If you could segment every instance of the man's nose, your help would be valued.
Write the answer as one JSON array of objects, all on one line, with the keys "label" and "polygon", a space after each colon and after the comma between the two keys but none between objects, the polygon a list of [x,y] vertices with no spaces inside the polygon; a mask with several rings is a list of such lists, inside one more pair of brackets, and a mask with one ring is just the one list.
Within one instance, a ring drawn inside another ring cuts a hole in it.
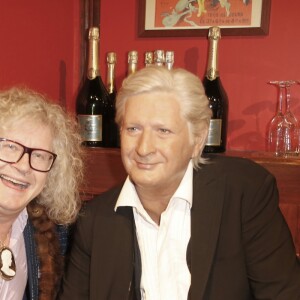
[{"label": "man's nose", "polygon": [[144,130],[140,135],[137,147],[137,153],[141,156],[146,156],[152,153],[154,153],[156,148],[154,134],[152,131],[148,130]]}]

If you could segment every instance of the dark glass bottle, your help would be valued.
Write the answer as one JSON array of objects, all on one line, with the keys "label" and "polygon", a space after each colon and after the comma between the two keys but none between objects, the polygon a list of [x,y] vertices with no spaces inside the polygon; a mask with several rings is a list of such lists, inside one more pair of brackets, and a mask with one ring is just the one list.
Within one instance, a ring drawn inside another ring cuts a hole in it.
[{"label": "dark glass bottle", "polygon": [[87,74],[83,85],[78,95],[76,103],[76,110],[77,116],[81,129],[82,136],[84,141],[83,144],[89,147],[109,147],[110,113],[109,115],[110,107],[110,98],[105,86],[100,75],[98,60],[99,46],[99,27],[91,27],[89,30],[89,42],[88,59]]},{"label": "dark glass bottle", "polygon": [[209,51],[206,75],[203,81],[204,88],[207,96],[209,100],[209,105],[212,111],[212,117],[210,123],[207,143],[204,148],[204,153],[220,153],[226,151],[227,133],[228,111],[228,98],[225,89],[223,88],[219,74],[218,65],[218,44],[221,37],[220,28],[218,27],[211,27],[209,30]]},{"label": "dark glass bottle", "polygon": [[109,94],[110,98],[110,115],[111,113],[110,120],[111,124],[110,125],[110,130],[109,143],[111,147],[120,147],[119,131],[118,127],[115,121],[116,109],[115,107],[116,95],[115,72],[115,69],[117,61],[117,57],[115,52],[108,52],[107,55],[107,80],[106,82],[107,86],[107,90]]}]

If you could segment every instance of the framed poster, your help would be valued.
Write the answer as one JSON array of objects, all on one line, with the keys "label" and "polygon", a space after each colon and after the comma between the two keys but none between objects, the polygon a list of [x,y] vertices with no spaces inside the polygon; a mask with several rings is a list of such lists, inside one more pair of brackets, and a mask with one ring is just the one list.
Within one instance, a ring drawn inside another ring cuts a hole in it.
[{"label": "framed poster", "polygon": [[271,0],[139,0],[138,15],[138,33],[139,37],[184,37],[207,36],[208,28],[212,26],[219,26],[222,30],[222,36],[267,35],[269,31]]}]

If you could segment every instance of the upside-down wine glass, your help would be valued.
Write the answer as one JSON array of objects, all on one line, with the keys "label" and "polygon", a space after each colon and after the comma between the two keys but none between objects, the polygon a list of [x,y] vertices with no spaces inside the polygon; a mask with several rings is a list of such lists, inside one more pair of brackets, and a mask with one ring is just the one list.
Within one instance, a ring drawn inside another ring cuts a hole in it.
[{"label": "upside-down wine glass", "polygon": [[299,84],[299,82],[294,80],[288,80],[290,81],[286,81],[285,87],[286,91],[286,111],[284,115],[286,126],[285,125],[286,130],[285,135],[286,138],[285,143],[285,155],[286,157],[293,156],[298,156],[299,154],[299,130],[300,132],[299,122],[295,116],[292,112],[290,107],[291,95],[290,89],[292,85],[297,84]]},{"label": "upside-down wine glass", "polygon": [[[268,134],[268,150],[274,153],[275,156],[280,157],[280,156],[285,157],[295,156],[299,155],[299,122],[291,111],[290,106],[290,86],[299,82],[291,79],[287,81],[271,81],[268,83],[278,86],[279,90],[278,99],[278,107],[276,115],[272,119],[270,123]],[[285,114],[283,112],[283,104],[285,104],[286,108]],[[286,97],[284,97],[284,90],[286,93]]]},{"label": "upside-down wine glass", "polygon": [[268,83],[278,87],[279,91],[278,95],[277,110],[276,114],[272,119],[269,125],[268,132],[268,151],[272,152],[276,156],[283,156],[284,150],[283,127],[284,122],[283,105],[283,98],[284,86],[282,81],[271,81]]},{"label": "upside-down wine glass", "polygon": [[268,135],[268,150],[273,153],[277,156],[283,156],[284,150],[283,129],[284,116],[282,111],[283,99],[283,88],[284,88],[283,84],[279,81],[269,81],[269,84],[272,84],[277,86],[279,90],[278,95],[277,110],[276,114],[272,119],[269,126]]}]

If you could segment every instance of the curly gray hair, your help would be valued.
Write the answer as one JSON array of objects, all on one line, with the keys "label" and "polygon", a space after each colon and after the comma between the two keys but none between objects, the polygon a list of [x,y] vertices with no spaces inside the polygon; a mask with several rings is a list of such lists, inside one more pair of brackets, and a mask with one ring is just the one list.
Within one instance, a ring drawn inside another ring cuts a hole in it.
[{"label": "curly gray hair", "polygon": [[81,202],[79,192],[79,186],[81,185],[83,177],[83,167],[81,143],[81,139],[77,123],[75,119],[64,111],[61,106],[53,103],[44,96],[36,92],[26,88],[19,88],[15,87],[8,90],[0,92],[0,128],[5,129],[6,126],[17,120],[32,120],[49,127],[53,135],[53,151],[57,154],[57,158],[53,166],[48,175],[45,187],[37,198],[37,202],[42,205],[45,209],[49,218],[55,222],[61,224],[67,224],[74,221],[81,206]]}]

